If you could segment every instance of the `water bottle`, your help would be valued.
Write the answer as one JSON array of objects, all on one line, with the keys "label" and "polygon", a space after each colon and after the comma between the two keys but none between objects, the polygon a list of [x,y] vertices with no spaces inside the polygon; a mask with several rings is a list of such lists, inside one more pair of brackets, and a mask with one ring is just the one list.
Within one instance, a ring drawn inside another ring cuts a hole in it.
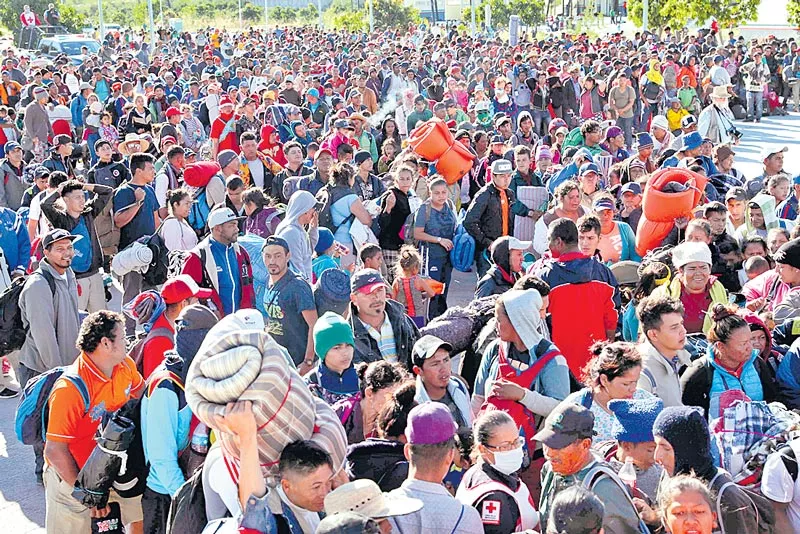
[{"label": "water bottle", "polygon": [[203,456],[207,455],[209,444],[208,427],[201,422],[195,428],[191,438],[191,447],[192,451]]},{"label": "water bottle", "polygon": [[637,478],[635,468],[631,457],[625,459],[625,464],[619,472],[618,475],[620,479],[624,483],[632,489],[630,490],[635,490]]}]

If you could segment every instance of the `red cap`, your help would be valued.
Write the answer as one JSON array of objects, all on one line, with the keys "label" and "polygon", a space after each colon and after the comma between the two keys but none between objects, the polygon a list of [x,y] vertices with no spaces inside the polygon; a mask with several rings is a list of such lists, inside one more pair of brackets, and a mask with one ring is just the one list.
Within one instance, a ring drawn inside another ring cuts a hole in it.
[{"label": "red cap", "polygon": [[328,148],[321,148],[315,153],[314,157],[315,161],[319,159],[321,155],[326,153],[332,157],[333,157],[333,155],[332,151]]},{"label": "red cap", "polygon": [[234,104],[230,98],[226,96],[221,99],[219,103],[219,107],[221,107],[225,105],[228,105],[233,106]]},{"label": "red cap", "polygon": [[178,115],[182,115],[181,111],[177,108],[173,106],[167,109],[165,113],[166,118],[169,118]]},{"label": "red cap", "polygon": [[191,277],[182,273],[176,277],[169,280],[162,286],[161,295],[166,304],[175,304],[192,297],[203,299],[211,298],[213,292],[209,289],[201,289]]}]

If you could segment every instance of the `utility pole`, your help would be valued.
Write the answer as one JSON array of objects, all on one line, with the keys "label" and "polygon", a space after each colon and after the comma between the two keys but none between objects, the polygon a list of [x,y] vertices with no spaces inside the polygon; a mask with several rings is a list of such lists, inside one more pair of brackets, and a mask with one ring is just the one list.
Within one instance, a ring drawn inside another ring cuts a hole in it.
[{"label": "utility pole", "polygon": [[264,14],[265,34],[268,30],[268,0],[264,0]]},{"label": "utility pole", "polygon": [[643,0],[643,7],[642,26],[642,30],[644,31],[648,30],[649,16],[649,0]]},{"label": "utility pole", "polygon": [[471,14],[471,37],[474,38],[476,33],[476,16],[475,11],[476,7],[475,4],[475,0],[470,0]]},{"label": "utility pole", "polygon": [[374,33],[374,17],[373,6],[374,0],[369,0],[369,20],[370,34]]},{"label": "utility pole", "polygon": [[148,5],[149,27],[150,38],[151,54],[156,44],[155,38],[154,21],[152,0],[148,0]]},{"label": "utility pole", "polygon": [[243,27],[242,5],[242,1],[240,0],[238,2],[238,6],[239,26],[240,33]]},{"label": "utility pole", "polygon": [[322,7],[322,0],[318,0],[317,4],[318,6],[318,25],[321,30],[323,28]]},{"label": "utility pole", "polygon": [[100,41],[103,42],[105,37],[105,28],[104,24],[103,11],[102,0],[98,0],[98,4],[99,26],[99,31]]}]

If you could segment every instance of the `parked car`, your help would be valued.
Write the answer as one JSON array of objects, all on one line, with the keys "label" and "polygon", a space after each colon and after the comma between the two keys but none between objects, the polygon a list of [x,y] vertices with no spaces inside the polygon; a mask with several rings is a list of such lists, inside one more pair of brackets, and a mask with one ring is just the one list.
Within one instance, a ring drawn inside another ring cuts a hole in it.
[{"label": "parked car", "polygon": [[53,59],[61,55],[67,55],[73,63],[77,65],[81,64],[87,55],[83,50],[85,46],[89,54],[94,54],[100,51],[101,46],[99,42],[95,40],[80,36],[72,35],[57,35],[57,36],[42,38],[37,49],[37,56]]}]

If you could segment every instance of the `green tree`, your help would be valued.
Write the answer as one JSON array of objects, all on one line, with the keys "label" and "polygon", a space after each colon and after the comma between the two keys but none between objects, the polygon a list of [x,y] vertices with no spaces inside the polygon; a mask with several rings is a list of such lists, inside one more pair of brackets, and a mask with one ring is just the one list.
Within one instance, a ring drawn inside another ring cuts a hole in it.
[{"label": "green tree", "polygon": [[788,22],[796,26],[800,25],[800,0],[788,0],[787,5]]},{"label": "green tree", "polygon": [[333,15],[333,27],[338,30],[342,29],[351,32],[365,31],[368,27],[368,21],[363,12],[359,11],[355,12],[349,12]]},{"label": "green tree", "polygon": [[[652,29],[655,28],[662,28],[670,25],[668,18],[660,13],[665,0],[649,0],[648,21],[648,27]],[[637,27],[641,27],[643,20],[643,4],[642,0],[628,0],[628,17],[634,22]]]},{"label": "green tree", "polygon": [[[388,28],[405,28],[410,24],[420,22],[420,16],[419,11],[415,8],[404,4],[402,0],[374,0],[373,11],[375,27],[379,31]],[[365,5],[365,15],[367,19],[367,27],[369,18],[368,9]]]},{"label": "green tree", "polygon": [[[24,5],[29,5],[32,11],[43,21],[43,14],[51,0],[5,0],[0,3],[0,23],[10,29],[15,30],[21,27],[21,23],[19,17],[23,10]],[[61,23],[69,30],[75,32],[79,31],[86,21],[86,17],[72,6],[68,6],[60,3],[58,7],[61,14]]]},{"label": "green tree", "polygon": [[[544,0],[483,0],[480,4],[476,6],[476,24],[480,25],[485,22],[485,9],[487,4],[491,7],[492,27],[507,27],[510,19],[511,14],[519,16],[523,25],[530,26],[534,26],[544,21]],[[466,8],[463,12],[463,17],[465,21],[471,21],[471,8]]]},{"label": "green tree", "polygon": [[[761,0],[739,0],[735,1],[723,0],[649,0],[648,28],[655,29],[670,26],[674,28],[684,27],[688,21],[693,20],[701,24],[713,18],[717,20],[721,28],[733,27],[756,19],[758,10]],[[628,3],[629,15],[638,26],[642,23],[642,0],[630,0]],[[791,3],[798,0],[790,0]]]}]

